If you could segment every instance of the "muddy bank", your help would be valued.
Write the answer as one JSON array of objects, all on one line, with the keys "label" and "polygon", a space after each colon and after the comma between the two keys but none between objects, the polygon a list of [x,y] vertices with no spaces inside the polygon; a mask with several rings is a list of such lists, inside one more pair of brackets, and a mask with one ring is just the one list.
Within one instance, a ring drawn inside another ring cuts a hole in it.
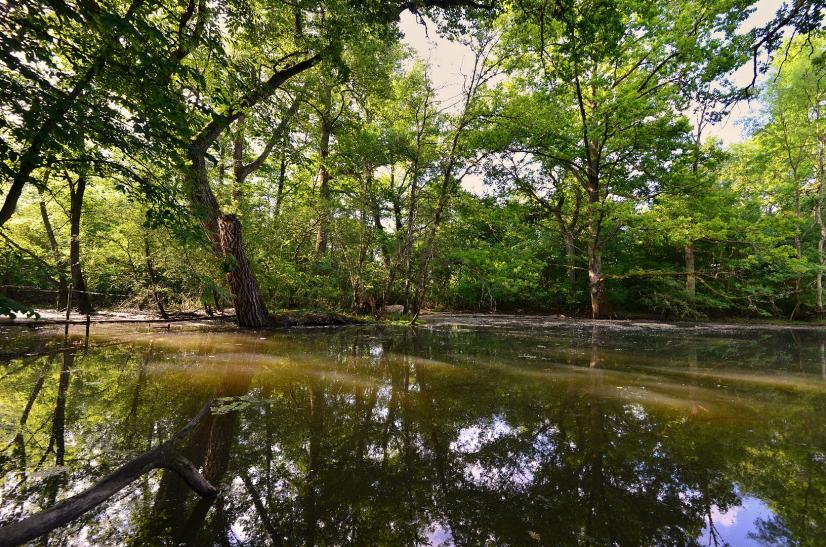
[{"label": "muddy bank", "polygon": [[[176,323],[204,324],[211,326],[235,326],[235,317],[233,313],[210,315],[199,312],[172,313],[168,319],[163,319],[153,314],[120,310],[122,311],[99,311],[87,317],[89,323],[94,325],[107,324],[147,324],[166,325]],[[339,313],[295,310],[274,313],[270,315],[271,323],[267,328],[312,327],[366,324],[367,320],[363,318]],[[73,313],[67,322],[65,311],[53,310],[37,310],[39,318],[19,316],[15,318],[0,317],[0,326],[28,326],[69,325],[86,325],[87,316]]]},{"label": "muddy bank", "polygon": [[608,331],[621,331],[643,333],[647,331],[653,333],[667,332],[704,335],[715,334],[730,334],[756,332],[800,331],[826,334],[826,325],[819,323],[725,322],[708,322],[666,321],[626,319],[610,319],[596,320],[555,315],[477,314],[459,314],[430,312],[421,315],[422,327],[495,328],[522,329],[591,331],[595,328]]}]

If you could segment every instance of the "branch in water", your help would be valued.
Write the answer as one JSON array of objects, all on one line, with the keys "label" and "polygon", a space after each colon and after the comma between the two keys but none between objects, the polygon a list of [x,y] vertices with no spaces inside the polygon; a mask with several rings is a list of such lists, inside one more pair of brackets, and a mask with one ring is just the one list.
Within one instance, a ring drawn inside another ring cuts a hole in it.
[{"label": "branch in water", "polygon": [[65,525],[99,505],[148,472],[161,468],[174,471],[201,497],[208,498],[216,496],[220,491],[202,476],[192,463],[174,449],[174,444],[191,431],[210,409],[213,400],[209,400],[196,416],[166,442],[128,462],[95,485],[81,493],[66,499],[46,510],[16,523],[0,528],[0,547],[19,545],[37,538],[57,528]]}]

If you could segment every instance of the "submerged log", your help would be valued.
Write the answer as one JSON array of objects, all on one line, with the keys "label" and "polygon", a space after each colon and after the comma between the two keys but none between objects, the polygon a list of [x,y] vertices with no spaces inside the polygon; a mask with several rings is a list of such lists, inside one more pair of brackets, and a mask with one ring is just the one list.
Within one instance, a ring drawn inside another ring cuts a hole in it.
[{"label": "submerged log", "polygon": [[42,512],[15,523],[0,528],[0,547],[14,546],[28,542],[70,522],[96,507],[145,474],[153,470],[162,468],[172,470],[182,478],[190,488],[203,498],[213,498],[220,492],[202,476],[192,463],[177,451],[174,446],[176,442],[186,435],[209,411],[212,401],[209,401],[191,421],[164,443],[130,461],[87,490],[64,500]]}]

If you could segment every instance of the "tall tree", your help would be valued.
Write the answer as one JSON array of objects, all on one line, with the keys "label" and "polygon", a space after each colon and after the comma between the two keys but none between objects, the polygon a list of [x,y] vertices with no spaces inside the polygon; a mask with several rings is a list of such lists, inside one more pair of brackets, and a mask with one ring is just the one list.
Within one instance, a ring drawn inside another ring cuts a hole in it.
[{"label": "tall tree", "polygon": [[502,114],[511,142],[504,144],[506,149],[531,153],[554,169],[564,169],[579,182],[586,197],[588,271],[592,317],[606,316],[603,256],[607,245],[623,226],[621,211],[648,197],[661,186],[669,166],[687,149],[687,121],[676,113],[685,107],[692,88],[733,70],[744,58],[744,41],[733,39],[735,29],[746,16],[738,2],[723,1],[711,3],[615,2],[568,2],[561,6],[538,2],[523,2],[500,23],[506,28],[504,44],[515,80],[513,105]]}]

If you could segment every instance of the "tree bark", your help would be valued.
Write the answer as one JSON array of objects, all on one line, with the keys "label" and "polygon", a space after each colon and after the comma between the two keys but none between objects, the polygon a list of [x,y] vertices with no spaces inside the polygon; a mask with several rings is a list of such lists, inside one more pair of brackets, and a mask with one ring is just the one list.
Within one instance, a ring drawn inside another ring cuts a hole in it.
[{"label": "tree bark", "polygon": [[238,325],[247,328],[257,328],[265,326],[268,322],[268,317],[257,282],[245,253],[243,245],[241,221],[234,215],[224,215],[221,210],[209,184],[207,176],[205,153],[193,146],[189,151],[191,166],[188,172],[190,191],[190,198],[196,213],[201,217],[201,224],[216,256],[226,262],[226,278],[233,296]]},{"label": "tree bark", "polygon": [[589,267],[589,280],[592,318],[597,319],[604,317],[603,301],[605,296],[604,291],[604,285],[601,250],[594,243],[589,243],[588,249]]},{"label": "tree bark", "polygon": [[70,268],[73,294],[72,298],[81,314],[90,314],[93,310],[89,298],[80,260],[80,225],[82,208],[86,185],[86,180],[84,176],[80,176],[74,184],[70,184]]},{"label": "tree bark", "polygon": [[236,315],[239,326],[255,328],[268,324],[268,314],[260,293],[259,287],[253,271],[245,253],[242,236],[242,225],[235,215],[222,215],[218,218],[220,246],[225,257],[231,257],[231,262],[225,275],[227,283],[233,295]]}]

